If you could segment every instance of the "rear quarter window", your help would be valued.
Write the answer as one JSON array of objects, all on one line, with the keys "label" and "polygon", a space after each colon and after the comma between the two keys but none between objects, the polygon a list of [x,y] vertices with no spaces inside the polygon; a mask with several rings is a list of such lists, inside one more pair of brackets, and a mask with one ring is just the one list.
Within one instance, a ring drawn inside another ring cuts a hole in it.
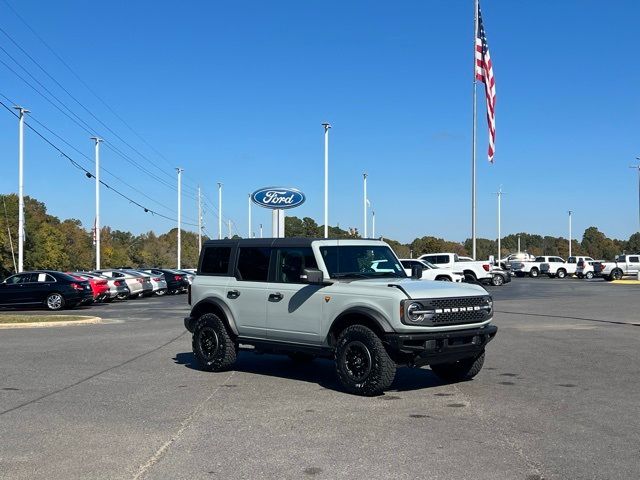
[{"label": "rear quarter window", "polygon": [[205,246],[199,273],[213,275],[227,275],[229,272],[229,265],[231,253],[231,246],[220,247],[206,247]]}]

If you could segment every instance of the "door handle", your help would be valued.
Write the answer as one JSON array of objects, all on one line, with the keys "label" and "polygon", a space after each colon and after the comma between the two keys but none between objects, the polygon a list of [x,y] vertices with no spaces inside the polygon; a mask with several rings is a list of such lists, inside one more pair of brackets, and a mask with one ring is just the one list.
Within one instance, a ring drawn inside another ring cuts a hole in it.
[{"label": "door handle", "polygon": [[235,299],[239,297],[240,296],[240,292],[237,290],[232,290],[227,292],[227,298],[231,299]]},{"label": "door handle", "polygon": [[276,292],[269,295],[268,300],[272,302],[277,302],[281,301],[284,297],[280,292]]}]

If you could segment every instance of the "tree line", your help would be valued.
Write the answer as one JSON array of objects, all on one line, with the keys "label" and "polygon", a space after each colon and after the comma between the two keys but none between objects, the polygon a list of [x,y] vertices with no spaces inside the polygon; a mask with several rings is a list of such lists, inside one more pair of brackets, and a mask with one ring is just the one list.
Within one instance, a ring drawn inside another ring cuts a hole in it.
[{"label": "tree line", "polygon": [[[89,270],[95,266],[95,250],[92,230],[84,228],[81,222],[75,219],[62,220],[48,213],[45,204],[30,197],[25,197],[25,223],[24,270],[43,269],[52,269],[64,271]],[[101,230],[101,263],[104,268],[151,266],[176,267],[177,235],[176,227],[160,235],[151,231],[137,235],[105,226]],[[635,233],[627,240],[611,239],[594,227],[588,227],[581,240],[575,239],[572,243],[572,253],[588,255],[598,259],[611,259],[621,252],[640,252],[640,233]],[[14,272],[14,256],[17,262],[18,203],[17,194],[3,195],[0,210],[0,274],[3,278]],[[409,243],[402,243],[393,239],[385,238],[400,258],[416,257],[425,253],[442,252],[452,252],[468,256],[471,248],[471,239],[461,243],[432,236],[424,236]],[[558,255],[566,258],[568,254],[568,240],[564,238],[520,233],[521,249],[535,255]],[[310,217],[287,216],[285,220],[285,233],[287,237],[323,237],[325,228]],[[193,268],[198,265],[198,233],[182,231],[182,267]],[[484,259],[497,254],[497,240],[480,238],[477,241],[477,258]],[[358,230],[329,226],[330,238],[359,238]],[[517,251],[517,233],[503,237],[501,245],[503,256]]]}]

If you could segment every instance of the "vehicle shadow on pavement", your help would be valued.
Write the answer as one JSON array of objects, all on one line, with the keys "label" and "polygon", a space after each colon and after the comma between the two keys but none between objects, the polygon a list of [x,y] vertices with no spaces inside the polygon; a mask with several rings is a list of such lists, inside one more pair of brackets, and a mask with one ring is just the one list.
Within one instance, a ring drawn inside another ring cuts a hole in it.
[{"label": "vehicle shadow on pavement", "polygon": [[[251,352],[240,352],[232,370],[241,372],[319,384],[321,387],[336,391],[343,392],[336,375],[334,361],[320,358],[308,363],[296,363],[284,355],[255,354]],[[394,380],[387,392],[400,392],[417,390],[445,385],[439,378],[428,369],[420,368],[411,368],[399,367]],[[196,370],[200,370],[192,352],[177,353],[173,359],[175,363]]]}]

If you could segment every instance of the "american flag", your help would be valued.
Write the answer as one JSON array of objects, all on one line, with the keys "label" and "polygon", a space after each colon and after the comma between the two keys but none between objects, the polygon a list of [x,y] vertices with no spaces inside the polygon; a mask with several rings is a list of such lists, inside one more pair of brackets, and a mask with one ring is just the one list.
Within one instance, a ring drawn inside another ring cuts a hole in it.
[{"label": "american flag", "polygon": [[477,14],[478,19],[475,43],[475,78],[485,84],[486,104],[489,135],[488,159],[492,164],[495,150],[495,110],[496,96],[495,81],[490,54],[481,15],[479,3]]}]

